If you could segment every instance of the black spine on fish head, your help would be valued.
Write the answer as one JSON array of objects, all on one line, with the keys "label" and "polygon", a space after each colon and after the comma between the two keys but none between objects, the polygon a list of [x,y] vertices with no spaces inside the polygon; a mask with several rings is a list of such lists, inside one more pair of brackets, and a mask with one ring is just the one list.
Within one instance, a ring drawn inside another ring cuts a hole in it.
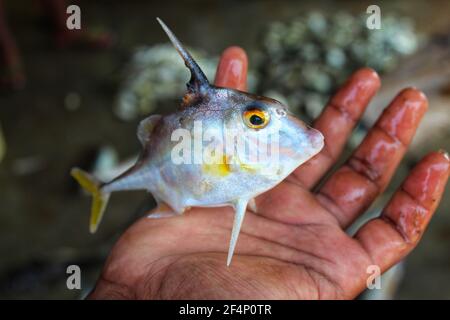
[{"label": "black spine on fish head", "polygon": [[191,79],[187,84],[188,92],[195,94],[205,94],[210,87],[209,81],[201,69],[186,49],[182,45],[181,43],[173,33],[167,26],[160,18],[156,18],[168,36],[170,40],[184,61],[186,66],[191,72]]}]

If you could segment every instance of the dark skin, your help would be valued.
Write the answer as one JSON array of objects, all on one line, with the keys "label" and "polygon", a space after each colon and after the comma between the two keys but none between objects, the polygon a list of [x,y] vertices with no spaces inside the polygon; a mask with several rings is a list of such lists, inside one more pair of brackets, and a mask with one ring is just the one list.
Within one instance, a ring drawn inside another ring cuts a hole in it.
[{"label": "dark skin", "polygon": [[[386,188],[406,150],[427,107],[426,96],[416,89],[410,88],[401,91],[387,108],[361,144],[343,166],[330,176],[319,190],[310,191],[337,161],[352,130],[372,97],[380,86],[380,80],[373,70],[366,68],[356,71],[334,96],[313,125],[325,135],[325,147],[319,154],[297,169],[278,186],[256,198],[257,212],[247,211],[231,266],[225,266],[233,215],[232,208],[192,208],[182,216],[162,219],[143,218],[130,227],[114,246],[96,286],[88,298],[95,299],[353,299],[366,288],[368,266],[377,265],[383,273],[411,252],[418,243],[439,203],[450,172],[448,155],[443,151],[429,153],[412,170],[378,217],[364,224],[353,237],[343,232]],[[232,47],[223,52],[214,84],[242,90],[246,89],[247,58],[243,49]]]}]

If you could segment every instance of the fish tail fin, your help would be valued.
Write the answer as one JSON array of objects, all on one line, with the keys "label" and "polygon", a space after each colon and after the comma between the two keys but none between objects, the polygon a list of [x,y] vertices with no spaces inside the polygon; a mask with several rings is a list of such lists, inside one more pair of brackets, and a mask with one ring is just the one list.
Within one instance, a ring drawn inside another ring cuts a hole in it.
[{"label": "fish tail fin", "polygon": [[111,193],[106,193],[101,190],[101,182],[97,179],[88,173],[78,168],[73,168],[71,171],[71,176],[79,183],[82,188],[91,194],[93,198],[91,208],[91,212],[89,229],[91,233],[95,233],[101,220],[109,199]]}]

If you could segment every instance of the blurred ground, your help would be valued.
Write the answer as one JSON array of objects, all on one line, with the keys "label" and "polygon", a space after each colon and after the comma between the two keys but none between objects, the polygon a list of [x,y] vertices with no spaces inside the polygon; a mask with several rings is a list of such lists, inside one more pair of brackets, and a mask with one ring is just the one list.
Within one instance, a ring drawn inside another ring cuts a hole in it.
[{"label": "blurred ground", "polygon": [[[112,108],[123,68],[135,46],[145,44],[149,45],[168,41],[153,18],[160,15],[185,43],[217,55],[227,46],[237,44],[250,51],[256,46],[258,32],[270,21],[288,19],[311,9],[326,10],[347,9],[351,12],[364,12],[370,1],[348,1],[343,8],[329,1],[315,1],[301,4],[295,1],[217,1],[192,1],[182,3],[134,1],[81,1],[82,28],[106,28],[118,38],[114,49],[104,51],[58,50],[35,2],[23,2],[5,1],[9,22],[23,56],[28,81],[25,89],[16,93],[0,93],[0,121],[8,147],[5,159],[0,164],[0,298],[80,298],[90,289],[112,244],[121,231],[136,218],[148,202],[149,196],[139,192],[114,194],[105,219],[97,234],[89,235],[88,224],[89,198],[80,196],[68,173],[71,166],[90,162],[97,147],[110,144],[118,151],[120,158],[124,159],[136,153],[140,147],[135,134],[137,121],[123,122],[113,116]],[[447,191],[439,211],[420,245],[407,259],[405,274],[397,298],[450,298],[450,190]],[[448,31],[448,16],[450,5],[449,1],[436,1],[431,4],[424,1],[391,3],[379,1],[382,12],[393,11],[415,18],[420,32]],[[83,292],[66,290],[65,267],[73,263],[80,265],[83,273]],[[80,107],[72,111],[64,107],[68,97],[80,96]],[[420,150],[424,154],[438,146],[450,149],[450,141],[431,141],[427,149]],[[392,184],[391,189],[399,183],[407,169],[402,169]]]}]

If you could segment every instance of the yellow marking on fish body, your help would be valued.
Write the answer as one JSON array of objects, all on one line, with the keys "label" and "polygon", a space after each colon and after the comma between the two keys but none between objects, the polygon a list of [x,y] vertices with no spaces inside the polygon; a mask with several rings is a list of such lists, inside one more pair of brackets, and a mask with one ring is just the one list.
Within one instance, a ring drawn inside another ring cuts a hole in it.
[{"label": "yellow marking on fish body", "polygon": [[204,173],[206,174],[224,177],[225,176],[226,176],[231,172],[229,164],[223,163],[215,163],[213,164],[204,164],[202,167]]},{"label": "yellow marking on fish body", "polygon": [[202,171],[206,174],[223,177],[228,175],[231,171],[231,169],[230,165],[227,161],[227,157],[223,154],[222,159],[218,158],[217,157],[217,161],[212,161],[212,163],[204,163],[202,166]]},{"label": "yellow marking on fish body", "polygon": [[250,173],[258,173],[258,172],[260,168],[261,167],[253,165],[242,163],[239,164],[239,165],[241,169]]},{"label": "yellow marking on fish body", "polygon": [[242,170],[251,173],[259,173],[257,172],[261,170],[261,165],[254,165],[242,162],[239,157],[236,156],[232,157],[232,158],[237,167]]}]

